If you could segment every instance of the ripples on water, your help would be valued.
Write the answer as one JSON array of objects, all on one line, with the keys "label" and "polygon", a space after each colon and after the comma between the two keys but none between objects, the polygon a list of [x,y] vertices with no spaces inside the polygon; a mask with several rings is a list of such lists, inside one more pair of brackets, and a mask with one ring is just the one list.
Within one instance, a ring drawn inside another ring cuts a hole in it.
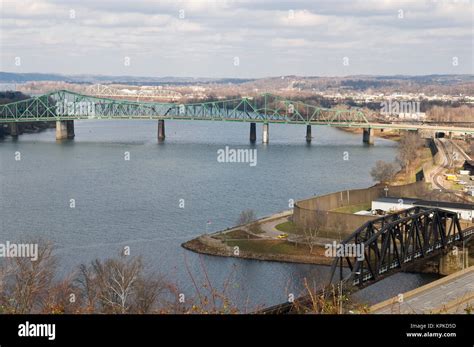
[{"label": "ripples on water", "polygon": [[[59,144],[55,142],[54,129],[37,134],[23,135],[16,141],[7,138],[0,143],[0,238],[11,241],[33,236],[53,241],[56,245],[62,272],[71,271],[79,263],[116,255],[123,246],[130,246],[132,255],[141,255],[150,269],[166,275],[169,280],[178,282],[185,292],[192,291],[187,268],[195,275],[198,282],[203,281],[203,266],[216,286],[232,277],[233,298],[242,304],[249,300],[250,306],[277,303],[287,300],[287,293],[300,293],[302,280],[305,276],[317,284],[327,277],[328,267],[254,261],[196,255],[181,248],[181,243],[207,231],[211,232],[232,226],[243,209],[254,209],[259,217],[289,208],[288,201],[339,190],[373,185],[369,173],[376,160],[392,160],[395,156],[395,143],[378,138],[374,147],[362,146],[361,135],[350,134],[328,127],[313,127],[313,141],[310,146],[305,143],[305,126],[270,124],[270,145],[249,145],[249,123],[192,122],[166,121],[166,143],[158,144],[156,140],[157,124],[152,121],[76,121],[76,140]],[[257,148],[258,165],[254,167],[244,164],[223,164],[217,162],[217,150],[227,146],[234,148]],[[15,151],[21,152],[22,161],[14,161]],[[75,199],[76,209],[69,208],[69,199]],[[261,127],[257,125],[257,140],[261,141]],[[130,161],[124,161],[124,152],[130,152]],[[184,198],[185,208],[179,208],[179,200]],[[410,283],[415,283],[421,278],[416,274]]]}]

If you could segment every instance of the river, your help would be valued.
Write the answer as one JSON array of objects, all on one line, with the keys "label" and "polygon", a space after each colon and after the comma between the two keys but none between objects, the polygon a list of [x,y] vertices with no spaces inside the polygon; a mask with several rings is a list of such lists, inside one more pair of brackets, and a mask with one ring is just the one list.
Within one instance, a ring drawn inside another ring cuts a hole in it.
[{"label": "river", "polygon": [[[369,171],[377,160],[392,160],[396,154],[396,143],[378,138],[374,147],[363,146],[361,136],[328,127],[313,127],[313,142],[308,146],[304,139],[305,127],[296,125],[270,125],[270,144],[261,145],[261,126],[257,124],[257,145],[248,144],[249,123],[166,121],[166,142],[158,144],[156,140],[157,124],[153,121],[75,121],[76,140],[56,144],[54,129],[20,136],[17,141],[7,137],[0,142],[0,240],[15,242],[40,238],[55,243],[60,272],[65,273],[72,271],[81,263],[87,263],[94,259],[115,256],[126,246],[130,247],[131,255],[142,255],[148,270],[164,275],[170,281],[178,283],[180,290],[190,295],[194,292],[189,272],[197,283],[203,283],[206,272],[214,286],[219,287],[227,281],[231,283],[229,296],[244,310],[285,301],[289,293],[300,294],[303,277],[320,284],[327,276],[329,267],[245,260],[198,255],[181,248],[181,243],[207,231],[216,231],[234,225],[242,209],[253,209],[259,217],[287,209],[290,201],[349,188],[367,187],[373,184]],[[379,284],[362,299],[372,302],[386,298],[430,280],[431,276],[412,274],[397,274]],[[225,147],[257,150],[257,166],[251,166],[247,163],[221,163],[217,161],[217,151]],[[75,208],[70,207],[74,198]]]}]

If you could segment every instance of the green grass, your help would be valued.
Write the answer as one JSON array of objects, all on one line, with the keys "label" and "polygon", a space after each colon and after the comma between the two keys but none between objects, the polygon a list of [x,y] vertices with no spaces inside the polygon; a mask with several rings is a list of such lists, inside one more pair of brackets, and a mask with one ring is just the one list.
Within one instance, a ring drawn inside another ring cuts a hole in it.
[{"label": "green grass", "polygon": [[294,233],[298,234],[299,232],[298,227],[291,221],[286,221],[275,226],[276,229],[282,232],[287,233]]},{"label": "green grass", "polygon": [[[284,233],[294,234],[299,235],[304,235],[304,231],[300,228],[297,227],[293,222],[289,221],[278,224],[278,225],[275,226],[276,229]],[[338,240],[341,238],[345,238],[346,234],[344,233],[340,234],[336,232],[324,230],[322,230],[318,233],[318,237],[331,238]],[[355,211],[359,211],[361,209],[359,209]]]},{"label": "green grass", "polygon": [[340,207],[335,209],[331,210],[331,212],[336,212],[352,214],[359,211],[364,210],[368,210],[371,208],[371,204],[369,201],[368,203],[358,204]]}]

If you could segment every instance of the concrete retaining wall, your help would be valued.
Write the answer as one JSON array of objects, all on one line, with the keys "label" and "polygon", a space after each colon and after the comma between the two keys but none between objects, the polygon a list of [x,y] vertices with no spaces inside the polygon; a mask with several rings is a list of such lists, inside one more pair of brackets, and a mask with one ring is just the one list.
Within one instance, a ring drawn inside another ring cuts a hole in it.
[{"label": "concrete retaining wall", "polygon": [[400,186],[389,186],[387,192],[383,191],[385,186],[379,185],[368,188],[342,191],[299,201],[295,204],[293,214],[293,221],[298,227],[305,228],[317,227],[326,231],[330,234],[340,234],[343,236],[351,234],[352,232],[367,221],[377,218],[376,216],[368,216],[337,212],[330,211],[338,208],[353,205],[369,203],[376,198],[384,196],[403,197],[411,197],[415,198],[421,195],[426,186],[424,182],[417,182],[411,184]]}]

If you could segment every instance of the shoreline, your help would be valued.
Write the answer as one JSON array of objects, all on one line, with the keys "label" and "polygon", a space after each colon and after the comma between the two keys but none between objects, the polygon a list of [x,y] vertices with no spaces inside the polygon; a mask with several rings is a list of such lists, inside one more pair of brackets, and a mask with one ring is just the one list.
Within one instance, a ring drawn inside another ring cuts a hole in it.
[{"label": "shoreline", "polygon": [[[400,140],[400,135],[398,131],[388,130],[382,131],[379,129],[373,129],[374,132],[373,136],[379,138],[390,140],[397,142],[401,141]],[[353,134],[358,134],[362,135],[363,131],[363,130],[359,128],[342,127],[340,128],[335,128],[338,129],[338,130]]]},{"label": "shoreline", "polygon": [[[263,261],[305,264],[330,266],[334,258],[328,257],[324,254],[326,248],[322,245],[327,243],[321,241],[319,244],[315,244],[311,252],[307,245],[300,243],[291,242],[286,239],[282,240],[276,239],[270,234],[263,232],[259,234],[255,234],[249,231],[250,226],[256,223],[261,225],[288,221],[293,214],[293,210],[285,210],[263,217],[245,225],[239,225],[208,234],[203,234],[180,244],[185,249],[200,254],[224,257]],[[227,243],[236,244],[242,243],[248,247],[250,242],[255,250],[255,244],[259,243],[259,252],[243,249],[238,245],[238,253],[235,255],[235,245],[230,245]],[[271,249],[275,247],[283,247],[283,249],[290,250],[293,254],[278,252]],[[239,236],[232,238],[227,236],[236,234]],[[276,234],[282,234],[279,230]]]},{"label": "shoreline", "polygon": [[[325,247],[319,245],[314,245],[314,254],[294,254],[258,252],[254,252],[246,250],[239,250],[239,254],[235,255],[232,248],[225,242],[230,240],[220,240],[214,237],[219,237],[233,231],[248,230],[248,226],[235,226],[209,234],[204,234],[182,243],[181,246],[185,249],[196,253],[214,256],[238,258],[253,260],[279,262],[320,265],[330,266],[334,259],[324,256]],[[254,222],[260,224],[284,217],[291,217],[294,213],[290,210],[276,212],[270,216],[264,217],[259,219]],[[400,134],[391,132],[383,132],[377,129],[373,136],[398,142],[400,139]],[[337,128],[340,130],[354,134],[362,134],[362,129],[354,128]],[[253,242],[275,242],[279,242],[284,243],[289,241],[279,241],[262,238],[257,235],[253,235],[261,240],[253,240]],[[249,241],[244,239],[236,240],[237,241]]]},{"label": "shoreline", "polygon": [[[182,243],[181,246],[185,249],[200,254],[223,257],[247,259],[252,260],[277,262],[306,264],[330,266],[333,262],[333,258],[329,258],[324,255],[325,248],[321,245],[314,245],[314,254],[289,254],[274,252],[275,253],[259,252],[254,252],[246,250],[239,250],[239,254],[235,255],[231,246],[226,243],[227,240],[220,240],[214,237],[219,237],[233,231],[248,230],[248,225],[242,226],[234,226],[209,234],[204,234]],[[293,210],[287,210],[274,213],[275,214],[258,219],[252,223],[260,224],[281,218],[284,216],[288,218],[293,215]],[[374,136],[380,138],[394,141],[398,143],[400,139],[400,134],[388,131],[383,132],[378,129],[374,129]],[[354,134],[362,134],[363,130],[356,128],[337,128],[340,130]],[[256,235],[260,240],[253,239],[253,242],[280,242],[260,237]],[[248,239],[234,240],[237,241],[248,241]],[[288,242],[288,241],[280,241],[281,243]],[[402,173],[400,170],[397,174]]]},{"label": "shoreline", "polygon": [[223,257],[261,261],[265,261],[285,263],[307,264],[329,266],[332,264],[333,260],[334,259],[315,254],[301,255],[299,256],[283,254],[272,254],[258,253],[241,250],[239,252],[239,256],[234,254],[231,247],[227,246],[229,248],[219,247],[213,247],[202,241],[202,237],[209,237],[209,235],[202,235],[198,237],[185,242],[180,245],[185,249],[200,254]]}]

